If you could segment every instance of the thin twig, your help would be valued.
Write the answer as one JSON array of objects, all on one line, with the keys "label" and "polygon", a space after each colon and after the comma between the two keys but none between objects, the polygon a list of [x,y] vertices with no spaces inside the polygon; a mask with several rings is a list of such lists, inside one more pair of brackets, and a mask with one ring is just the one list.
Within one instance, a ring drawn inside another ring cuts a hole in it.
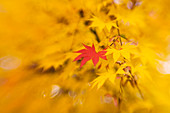
[{"label": "thin twig", "polygon": [[[120,32],[119,28],[118,27],[117,29],[117,30],[120,42],[120,43],[122,47],[122,44]],[[118,26],[119,27],[118,21],[116,21],[117,28]]]}]

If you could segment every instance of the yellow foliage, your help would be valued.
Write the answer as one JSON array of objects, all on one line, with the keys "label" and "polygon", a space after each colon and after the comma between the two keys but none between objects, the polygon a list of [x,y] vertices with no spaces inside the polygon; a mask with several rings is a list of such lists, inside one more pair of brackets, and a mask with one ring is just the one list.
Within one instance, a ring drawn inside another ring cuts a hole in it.
[{"label": "yellow foliage", "polygon": [[[0,113],[90,113],[170,113],[170,91],[169,87],[170,83],[169,59],[170,51],[170,12],[169,8],[170,4],[170,0],[87,0],[0,0],[0,91]],[[81,58],[74,63],[73,61],[77,56],[76,51],[84,49],[83,44],[89,46],[94,44],[95,50],[88,52],[89,56],[83,56],[82,58],[89,57],[98,63],[94,66],[92,61],[90,60],[80,68]],[[164,67],[168,74],[163,74]],[[100,56],[100,60],[96,59]]]}]

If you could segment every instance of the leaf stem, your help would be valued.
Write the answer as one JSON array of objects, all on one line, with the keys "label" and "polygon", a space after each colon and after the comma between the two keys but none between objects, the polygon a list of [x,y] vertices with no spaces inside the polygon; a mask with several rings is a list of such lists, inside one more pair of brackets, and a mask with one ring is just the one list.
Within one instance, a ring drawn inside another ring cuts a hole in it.
[{"label": "leaf stem", "polygon": [[133,75],[130,70],[130,73],[133,79],[137,89],[140,94],[142,99],[144,99],[142,92],[139,87],[138,84]]}]

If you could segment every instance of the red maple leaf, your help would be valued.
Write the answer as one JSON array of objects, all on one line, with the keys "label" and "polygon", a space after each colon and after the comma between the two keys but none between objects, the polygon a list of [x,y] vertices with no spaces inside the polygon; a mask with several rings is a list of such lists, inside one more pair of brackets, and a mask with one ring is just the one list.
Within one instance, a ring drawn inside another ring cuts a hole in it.
[{"label": "red maple leaf", "polygon": [[94,66],[98,63],[99,59],[99,57],[106,60],[108,59],[106,57],[105,54],[107,51],[101,50],[103,51],[99,51],[98,54],[95,50],[94,44],[93,43],[92,47],[88,46],[83,44],[86,49],[84,49],[74,52],[77,53],[82,53],[73,60],[76,61],[82,58],[84,59],[81,61],[80,69],[87,61],[90,61],[88,60],[92,59]]}]

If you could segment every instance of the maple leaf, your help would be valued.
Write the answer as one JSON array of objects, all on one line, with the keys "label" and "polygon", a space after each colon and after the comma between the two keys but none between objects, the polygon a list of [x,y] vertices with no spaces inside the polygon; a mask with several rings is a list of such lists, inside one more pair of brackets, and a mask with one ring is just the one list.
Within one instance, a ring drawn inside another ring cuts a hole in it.
[{"label": "maple leaf", "polygon": [[94,15],[92,19],[88,19],[91,20],[93,23],[89,26],[92,27],[98,27],[101,32],[105,27],[109,30],[107,31],[110,31],[112,27],[118,28],[117,27],[116,23],[112,21],[108,22],[104,22],[104,21],[95,16]]},{"label": "maple leaf", "polygon": [[115,71],[109,70],[106,72],[100,73],[97,75],[101,75],[95,79],[90,83],[94,84],[92,85],[92,89],[94,86],[98,86],[97,87],[98,90],[101,86],[102,87],[106,80],[110,80],[110,82],[114,84],[115,82],[114,83],[116,76],[117,73],[113,72]]},{"label": "maple leaf", "polygon": [[114,53],[113,54],[113,58],[115,62],[118,60],[121,55],[126,58],[126,59],[130,61],[130,54],[133,53],[133,48],[137,47],[135,45],[131,45],[129,42],[128,44],[124,45],[119,49],[114,48],[108,49],[107,50],[106,56],[107,55]]},{"label": "maple leaf", "polygon": [[90,61],[88,60],[92,59],[94,66],[98,63],[99,59],[99,57],[105,60],[107,60],[106,55],[105,57],[105,53],[108,52],[103,50],[104,51],[100,51],[97,53],[95,49],[94,45],[93,43],[92,47],[88,46],[83,44],[83,46],[87,49],[83,49],[75,52],[76,53],[83,53],[81,54],[74,59],[73,61],[76,61],[82,58],[84,59],[81,61],[80,69],[87,61]]},{"label": "maple leaf", "polygon": [[[133,67],[131,63],[124,63],[126,64],[122,64],[120,68],[117,70],[116,74],[124,74],[122,75],[127,74],[130,76],[131,76],[130,72],[129,72],[130,70],[132,74],[134,74],[134,72],[135,68]],[[131,70],[132,70],[133,71],[131,71]]]}]

